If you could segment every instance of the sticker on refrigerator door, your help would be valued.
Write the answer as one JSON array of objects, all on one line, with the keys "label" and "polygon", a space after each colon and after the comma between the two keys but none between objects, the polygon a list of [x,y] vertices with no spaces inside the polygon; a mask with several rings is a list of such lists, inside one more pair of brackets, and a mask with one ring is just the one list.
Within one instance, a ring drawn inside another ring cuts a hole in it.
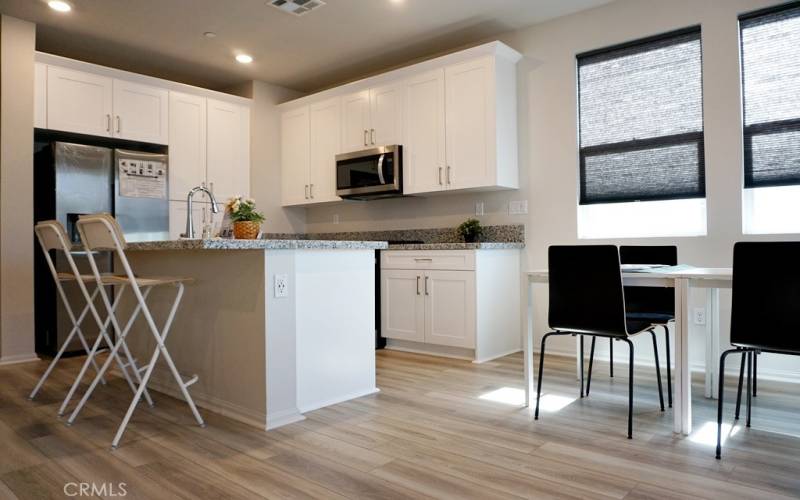
[{"label": "sticker on refrigerator door", "polygon": [[139,159],[123,158],[118,161],[119,179],[119,196],[134,198],[144,198],[167,199],[167,168],[164,162]]}]

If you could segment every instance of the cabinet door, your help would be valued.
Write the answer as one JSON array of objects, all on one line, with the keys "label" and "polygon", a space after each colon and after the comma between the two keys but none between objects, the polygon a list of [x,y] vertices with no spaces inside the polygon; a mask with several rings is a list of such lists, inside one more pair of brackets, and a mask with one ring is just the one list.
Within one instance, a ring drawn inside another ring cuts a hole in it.
[{"label": "cabinet door", "polygon": [[49,129],[99,136],[111,137],[112,106],[113,86],[111,78],[54,66],[48,66],[47,75],[47,124]]},{"label": "cabinet door", "polygon": [[485,186],[494,184],[493,176],[495,148],[491,139],[494,135],[493,76],[493,59],[489,57],[452,66],[446,68],[445,80],[446,96],[446,138],[447,164],[450,170],[445,176],[449,188],[459,189]]},{"label": "cabinet door", "polygon": [[386,338],[419,342],[425,342],[425,297],[423,293],[423,272],[412,270],[381,270],[381,335]]},{"label": "cabinet door", "polygon": [[309,113],[310,127],[310,158],[309,195],[312,202],[326,202],[340,200],[336,193],[336,168],[335,155],[340,152],[341,124],[340,100],[336,98],[311,105]]},{"label": "cabinet door", "polygon": [[206,98],[175,92],[170,92],[169,99],[169,184],[170,200],[184,200],[191,189],[206,181]]},{"label": "cabinet door", "polygon": [[169,93],[166,89],[115,79],[113,85],[114,136],[129,140],[160,144],[167,144],[169,139],[168,120],[168,109]]},{"label": "cabinet door", "polygon": [[446,160],[445,155],[445,83],[444,70],[440,69],[413,77],[405,82],[403,160],[404,192],[408,194],[438,191],[444,189]]},{"label": "cabinet door", "polygon": [[369,135],[370,123],[370,92],[366,90],[342,97],[342,152],[348,152],[362,150],[370,147],[370,139]]},{"label": "cabinet door", "polygon": [[249,153],[249,109],[241,105],[211,99],[207,99],[207,166],[206,177],[209,187],[219,202],[223,202],[229,198],[240,195],[245,197],[249,196],[249,178],[250,174]]},{"label": "cabinet door", "polygon": [[46,103],[47,95],[47,65],[40,63],[35,63],[34,114],[34,127],[43,129],[47,128],[47,108]]},{"label": "cabinet door", "polygon": [[370,89],[370,119],[371,125],[368,143],[372,146],[380,146],[396,144],[402,144],[403,104],[403,87],[401,83]]},{"label": "cabinet door", "polygon": [[427,302],[425,312],[426,328],[425,339],[426,343],[467,348],[475,348],[476,312],[475,273],[470,271],[427,271],[425,275],[424,288]]},{"label": "cabinet door", "polygon": [[309,200],[310,137],[309,107],[303,107],[298,109],[286,112],[282,115],[281,134],[281,161],[282,205],[286,206],[307,204]]}]

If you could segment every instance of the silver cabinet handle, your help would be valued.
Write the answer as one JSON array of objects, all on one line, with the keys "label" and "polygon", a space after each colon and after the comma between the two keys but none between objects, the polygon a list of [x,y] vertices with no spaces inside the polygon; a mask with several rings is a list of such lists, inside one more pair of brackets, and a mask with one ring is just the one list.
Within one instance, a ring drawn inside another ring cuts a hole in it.
[{"label": "silver cabinet handle", "polygon": [[119,115],[117,115],[116,118],[116,132],[119,133],[121,132],[121,119]]},{"label": "silver cabinet handle", "polygon": [[420,292],[420,276],[416,276],[416,294],[418,295],[422,294]]},{"label": "silver cabinet handle", "polygon": [[451,167],[448,165],[446,169],[446,181],[449,186],[451,183]]},{"label": "silver cabinet handle", "polygon": [[305,186],[305,199],[309,199],[309,186],[307,183]]},{"label": "silver cabinet handle", "polygon": [[442,185],[442,166],[438,167],[438,181],[439,185]]},{"label": "silver cabinet handle", "polygon": [[364,132],[364,146],[367,146],[368,144],[368,130],[365,129]]},{"label": "silver cabinet handle", "polygon": [[375,145],[375,130],[374,128],[370,130],[371,144],[374,145]]},{"label": "silver cabinet handle", "polygon": [[310,194],[310,198],[314,198],[313,190],[314,184],[310,184],[309,192]]},{"label": "silver cabinet handle", "polygon": [[106,130],[107,132],[111,132],[111,116],[110,114],[106,114]]},{"label": "silver cabinet handle", "polygon": [[428,287],[429,277],[427,276],[425,276],[425,296],[430,295],[429,292]]},{"label": "silver cabinet handle", "polygon": [[434,260],[431,258],[415,258],[413,259],[417,262],[431,262]]}]

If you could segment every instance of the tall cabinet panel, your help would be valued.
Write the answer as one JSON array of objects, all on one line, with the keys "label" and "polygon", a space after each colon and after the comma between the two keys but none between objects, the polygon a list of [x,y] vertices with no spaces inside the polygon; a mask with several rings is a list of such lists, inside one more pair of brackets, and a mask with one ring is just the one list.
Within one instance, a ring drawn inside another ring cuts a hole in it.
[{"label": "tall cabinet panel", "polygon": [[35,63],[34,112],[34,127],[43,129],[47,127],[47,65],[40,63]]},{"label": "tall cabinet panel", "polygon": [[209,187],[219,202],[238,195],[249,196],[249,109],[243,106],[213,99],[207,99],[207,179]]},{"label": "tall cabinet panel", "polygon": [[107,77],[49,65],[47,75],[47,125],[49,129],[108,137],[112,137],[112,122],[113,80]]},{"label": "tall cabinet panel", "polygon": [[171,92],[169,99],[169,138],[170,184],[169,188],[171,200],[185,200],[189,190],[206,182],[206,134],[207,130],[206,109],[206,98],[177,92]]},{"label": "tall cabinet panel", "polygon": [[340,200],[336,193],[336,169],[335,156],[340,152],[341,122],[340,100],[336,98],[311,105],[309,110],[310,140],[309,197],[314,202],[324,202]]},{"label": "tall cabinet panel", "polygon": [[282,203],[285,206],[303,204],[309,202],[310,136],[309,107],[303,107],[282,114],[281,138],[282,192]]},{"label": "tall cabinet panel", "polygon": [[410,194],[437,191],[445,188],[444,179],[446,163],[445,154],[445,80],[443,68],[410,78],[405,83],[405,113],[403,117],[404,129],[404,193]]}]

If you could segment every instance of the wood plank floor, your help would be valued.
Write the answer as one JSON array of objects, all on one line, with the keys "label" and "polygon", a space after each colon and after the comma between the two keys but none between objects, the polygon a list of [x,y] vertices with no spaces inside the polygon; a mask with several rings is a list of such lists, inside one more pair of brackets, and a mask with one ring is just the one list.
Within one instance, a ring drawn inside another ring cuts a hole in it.
[{"label": "wood plank floor", "polygon": [[[522,357],[518,354],[483,364],[386,351],[378,352],[378,382],[381,393],[310,413],[307,420],[268,433],[204,411],[209,427],[198,429],[183,402],[156,393],[157,407],[140,406],[119,449],[112,452],[108,447],[131,394],[119,378],[99,390],[74,426],[68,428],[54,414],[82,359],[64,361],[35,403],[25,397],[45,367],[45,362],[0,367],[0,499],[64,498],[65,483],[125,484],[126,498],[246,498],[501,498],[780,498],[800,496],[800,398],[792,386],[761,381],[754,409],[754,428],[737,428],[727,441],[722,461],[713,459],[714,428],[715,402],[703,399],[699,377],[695,386],[695,435],[685,440],[671,434],[672,412],[659,412],[653,369],[637,366],[634,439],[626,440],[627,367],[618,364],[614,380],[608,377],[608,366],[598,362],[590,398],[577,399],[573,359],[548,357],[545,368],[543,411],[540,421],[534,423],[531,412],[514,404],[521,394]],[[728,404],[727,421],[731,423],[733,408]]]}]

